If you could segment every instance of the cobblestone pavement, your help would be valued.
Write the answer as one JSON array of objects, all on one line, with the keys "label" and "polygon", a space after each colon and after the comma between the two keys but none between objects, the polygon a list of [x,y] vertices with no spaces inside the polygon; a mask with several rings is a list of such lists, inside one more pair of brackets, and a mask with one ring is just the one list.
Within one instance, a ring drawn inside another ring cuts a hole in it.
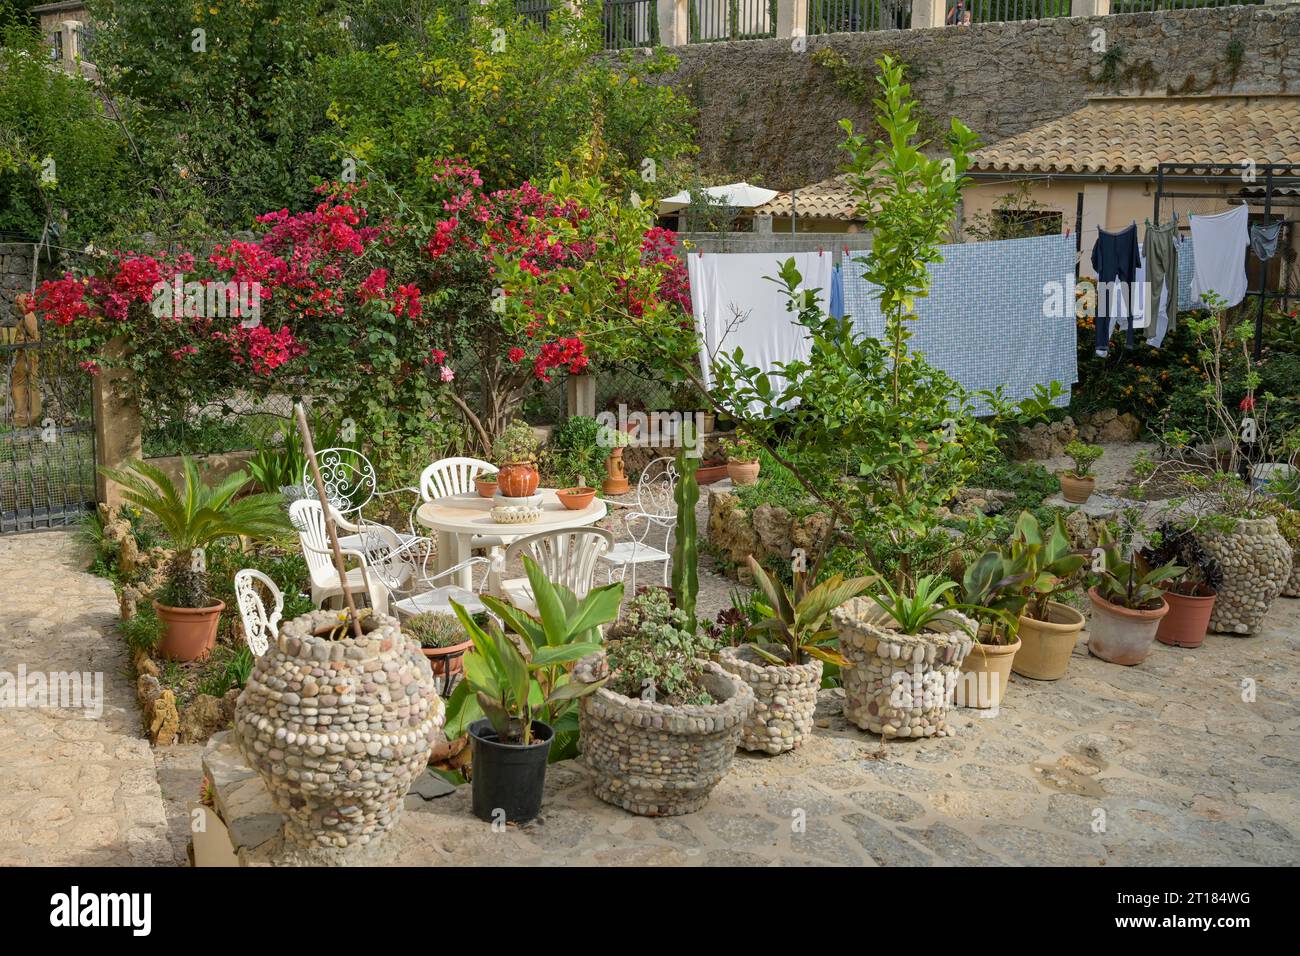
[{"label": "cobblestone pavement", "polygon": [[102,714],[89,720],[80,709],[0,706],[0,865],[169,865],[178,861],[167,837],[167,823],[151,749],[142,734],[127,650],[115,630],[117,603],[110,582],[81,572],[85,560],[72,532],[57,531],[0,537],[0,672],[17,677],[22,666],[28,675],[56,672],[88,672],[102,676]]}]

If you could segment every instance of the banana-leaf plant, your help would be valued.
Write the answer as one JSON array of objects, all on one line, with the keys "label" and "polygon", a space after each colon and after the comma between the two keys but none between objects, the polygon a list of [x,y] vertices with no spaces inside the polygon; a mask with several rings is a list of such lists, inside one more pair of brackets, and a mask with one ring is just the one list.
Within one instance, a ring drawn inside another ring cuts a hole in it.
[{"label": "banana-leaf plant", "polygon": [[1139,552],[1128,559],[1123,558],[1120,545],[1105,528],[1099,536],[1099,546],[1103,549],[1104,567],[1095,576],[1097,592],[1103,599],[1111,604],[1132,610],[1156,610],[1164,603],[1164,591],[1156,585],[1176,578],[1186,572],[1186,567],[1176,565],[1173,561],[1160,566],[1152,567]]},{"label": "banana-leaf plant", "polygon": [[1023,577],[1017,587],[1026,600],[1025,615],[1039,621],[1049,620],[1049,602],[1074,587],[1087,558],[1087,554],[1071,549],[1068,535],[1061,517],[1057,515],[1050,533],[1045,535],[1036,518],[1029,511],[1023,511],[1018,518],[1008,548],[1008,555],[1013,562],[1023,563]]},{"label": "banana-leaf plant", "polygon": [[836,632],[829,622],[830,611],[861,594],[877,580],[875,576],[846,579],[837,574],[813,586],[822,560],[820,554],[808,571],[795,571],[791,590],[764,569],[752,556],[747,557],[750,571],[768,603],[763,618],[749,629],[750,640],[781,644],[787,653],[788,660],[768,651],[756,642],[751,646],[753,651],[771,665],[798,665],[804,663],[804,655],[838,666],[849,666],[843,656],[828,644],[836,639]]},{"label": "banana-leaf plant", "polygon": [[461,736],[473,721],[485,716],[503,742],[530,744],[532,721],[548,723],[556,733],[550,760],[564,759],[575,754],[578,728],[576,699],[598,689],[604,681],[582,684],[571,679],[569,665],[602,648],[599,627],[615,620],[622,602],[622,582],[595,588],[580,600],[569,589],[548,580],[538,564],[525,556],[524,565],[539,612],[536,618],[488,594],[480,598],[490,613],[510,630],[507,635],[495,621],[485,629],[456,601],[451,605],[475,645],[463,658],[464,677],[450,697],[445,730],[449,740]]},{"label": "banana-leaf plant", "polygon": [[1016,640],[1020,618],[1028,602],[1028,595],[1020,590],[1019,585],[1028,578],[1028,561],[1023,553],[1013,557],[1008,546],[1006,550],[989,550],[980,555],[965,568],[960,587],[961,601],[981,627],[976,637],[983,644],[1012,644]]}]

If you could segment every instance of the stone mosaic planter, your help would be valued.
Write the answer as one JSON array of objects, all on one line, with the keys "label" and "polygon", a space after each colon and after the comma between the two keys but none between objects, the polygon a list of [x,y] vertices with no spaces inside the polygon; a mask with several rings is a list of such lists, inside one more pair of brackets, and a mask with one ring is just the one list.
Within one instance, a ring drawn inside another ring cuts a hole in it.
[{"label": "stone mosaic planter", "polygon": [[[663,816],[684,814],[699,810],[730,767],[747,718],[754,706],[754,696],[748,685],[713,662],[706,663],[705,686],[718,703],[702,706],[673,706],[629,698],[604,687],[580,699],[581,744],[585,762],[595,775],[595,793],[599,798],[638,815]],[[609,671],[603,652],[580,660],[573,671],[576,680],[590,683],[605,676]]]},{"label": "stone mosaic planter", "polygon": [[1222,566],[1224,578],[1208,625],[1211,631],[1247,635],[1257,630],[1273,601],[1282,591],[1294,571],[1292,550],[1278,530],[1275,517],[1238,520],[1233,531],[1225,533],[1210,529],[1198,533],[1203,546]]},{"label": "stone mosaic planter", "polygon": [[831,613],[838,632],[840,653],[853,664],[841,672],[845,694],[845,716],[858,727],[888,737],[948,736],[955,732],[946,722],[962,663],[974,644],[975,622],[953,610],[932,625],[933,630],[916,635],[899,634],[892,619],[868,598],[854,598]]},{"label": "stone mosaic planter", "polygon": [[1291,574],[1288,580],[1284,585],[1281,593],[1283,596],[1291,598],[1300,598],[1300,548],[1293,548],[1292,569]]},{"label": "stone mosaic planter", "polygon": [[[745,721],[739,745],[746,750],[777,754],[798,748],[811,730],[823,670],[821,660],[812,660],[796,666],[772,666],[754,652],[751,645],[722,648],[719,656],[722,668],[742,679],[754,693],[755,705],[750,717]],[[775,644],[763,644],[763,649],[784,659],[789,660],[789,651]]]},{"label": "stone mosaic planter", "polygon": [[244,755],[263,778],[274,803],[285,819],[285,843],[308,849],[345,849],[371,843],[394,826],[413,778],[424,770],[434,744],[441,738],[445,712],[428,663],[416,642],[401,635],[396,618],[379,616],[380,626],[358,640],[350,636],[334,642],[310,633],[318,624],[337,620],[337,611],[315,611],[283,624],[277,640],[256,663],[236,706],[235,731]]}]

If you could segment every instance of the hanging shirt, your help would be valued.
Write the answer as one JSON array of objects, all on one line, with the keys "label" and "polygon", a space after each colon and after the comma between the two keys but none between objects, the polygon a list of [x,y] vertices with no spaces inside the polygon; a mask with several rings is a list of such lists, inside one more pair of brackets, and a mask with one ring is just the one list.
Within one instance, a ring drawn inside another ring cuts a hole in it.
[{"label": "hanging shirt", "polygon": [[[1111,232],[1098,228],[1098,237],[1092,250],[1091,261],[1098,278],[1096,329],[1096,352],[1100,357],[1108,354],[1112,318],[1132,314],[1132,292],[1135,287],[1140,261],[1136,222],[1120,232]],[[1133,347],[1133,331],[1130,326],[1127,337],[1128,347]]]},{"label": "hanging shirt", "polygon": [[1247,290],[1245,251],[1249,244],[1248,231],[1248,208],[1244,204],[1220,213],[1206,216],[1194,215],[1190,217],[1192,239],[1195,249],[1195,267],[1192,291],[1198,305],[1204,305],[1203,297],[1211,291],[1224,300],[1225,307],[1235,306],[1241,301]]},{"label": "hanging shirt", "polygon": [[841,266],[835,266],[832,271],[829,301],[829,313],[832,318],[841,319],[845,316],[843,281]]},{"label": "hanging shirt", "polygon": [[[776,280],[783,262],[792,257],[802,278],[801,289],[816,289],[818,308],[827,313],[832,281],[832,255],[824,251],[792,253],[721,253],[688,255],[688,267],[694,316],[701,343],[702,376],[706,388],[712,385],[712,363],[719,354],[732,355],[737,348],[743,350],[743,362],[777,379],[773,386],[782,387],[774,363],[807,358],[811,351],[804,327],[798,324],[798,313],[787,308],[789,300],[783,284]],[[763,406],[753,402],[749,412],[757,414]]]}]

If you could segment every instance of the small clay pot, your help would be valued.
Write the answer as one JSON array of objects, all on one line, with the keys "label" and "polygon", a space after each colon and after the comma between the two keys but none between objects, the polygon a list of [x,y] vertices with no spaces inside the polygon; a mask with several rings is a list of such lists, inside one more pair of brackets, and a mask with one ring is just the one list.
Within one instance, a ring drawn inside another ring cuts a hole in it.
[{"label": "small clay pot", "polygon": [[1095,489],[1096,482],[1094,477],[1079,478],[1067,472],[1058,473],[1058,478],[1062,494],[1066,501],[1071,503],[1082,504],[1087,502]]},{"label": "small clay pot", "polygon": [[540,479],[536,465],[532,463],[510,463],[501,466],[497,474],[499,490],[504,497],[513,498],[523,498],[531,496],[536,492]]},{"label": "small clay pot", "polygon": [[180,608],[164,605],[155,600],[153,606],[158,617],[164,626],[159,645],[159,653],[167,660],[186,662],[206,658],[215,646],[219,619],[226,606],[222,601],[205,608]]},{"label": "small clay pot", "polygon": [[421,647],[422,654],[428,659],[433,675],[436,679],[445,681],[449,678],[462,672],[462,660],[464,653],[473,647],[473,640],[467,640],[462,643],[446,647]]},{"label": "small clay pot", "polygon": [[594,499],[596,492],[595,488],[582,486],[556,490],[556,496],[566,509],[578,511],[584,509],[590,505]]},{"label": "small clay pot", "polygon": [[497,491],[499,485],[496,476],[491,477],[475,478],[475,485],[478,495],[481,497],[489,499],[493,498]]},{"label": "small clay pot", "polygon": [[727,471],[729,477],[734,485],[745,485],[753,483],[757,480],[760,469],[760,462],[756,460],[747,462],[728,460]]},{"label": "small clay pot", "polygon": [[1187,595],[1167,590],[1164,595],[1170,610],[1160,622],[1156,636],[1161,643],[1171,646],[1193,648],[1201,646],[1206,636],[1217,596],[1213,591],[1207,595]]}]

